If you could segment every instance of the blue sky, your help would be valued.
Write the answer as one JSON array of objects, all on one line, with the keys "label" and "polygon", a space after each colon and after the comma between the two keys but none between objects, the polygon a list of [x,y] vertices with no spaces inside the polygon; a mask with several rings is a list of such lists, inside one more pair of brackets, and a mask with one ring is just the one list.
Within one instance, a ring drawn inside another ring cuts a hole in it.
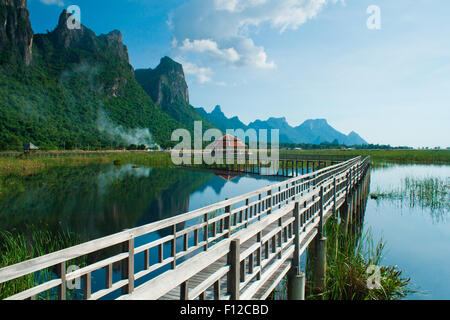
[{"label": "blue sky", "polygon": [[[99,34],[116,29],[121,31],[130,54],[130,62],[136,68],[155,67],[162,56],[167,55],[183,63],[190,90],[191,105],[204,107],[208,112],[218,103],[227,116],[237,115],[245,122],[272,117],[286,117],[290,125],[298,125],[308,118],[326,118],[331,125],[345,133],[354,130],[369,142],[396,145],[450,147],[449,129],[450,109],[450,24],[448,20],[450,4],[447,0],[225,0],[27,0],[34,32],[45,32],[54,28],[61,10],[74,3],[81,8],[81,22]],[[368,30],[366,23],[370,15],[366,9],[373,4],[380,8],[381,30]]]}]

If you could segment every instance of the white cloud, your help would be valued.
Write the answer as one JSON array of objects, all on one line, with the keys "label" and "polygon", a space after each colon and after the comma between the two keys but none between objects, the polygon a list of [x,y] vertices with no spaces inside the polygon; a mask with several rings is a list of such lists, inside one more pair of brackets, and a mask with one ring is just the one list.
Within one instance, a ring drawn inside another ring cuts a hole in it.
[{"label": "white cloud", "polygon": [[270,60],[264,47],[256,45],[251,36],[251,31],[257,31],[261,26],[266,25],[277,30],[282,33],[288,30],[295,30],[307,21],[316,17],[328,2],[336,3],[340,2],[344,4],[343,0],[191,0],[173,11],[170,16],[168,23],[173,32],[174,40],[172,44],[174,49],[180,54],[192,55],[188,58],[191,62],[194,54],[197,60],[207,64],[218,63],[237,67],[246,66],[265,69],[276,68],[275,62]]},{"label": "white cloud", "polygon": [[57,5],[61,7],[62,6],[64,6],[64,2],[61,0],[41,0],[39,1],[47,5]]},{"label": "white cloud", "polygon": [[183,60],[182,62],[180,58],[176,59],[181,62],[183,66],[184,72],[186,74],[195,76],[198,83],[202,84],[207,83],[212,81],[211,76],[213,72],[210,68],[200,67],[196,64],[184,61]]},{"label": "white cloud", "polygon": [[210,39],[206,39],[196,40],[190,41],[189,39],[185,39],[179,49],[183,51],[188,51],[200,53],[209,53],[212,57],[216,57],[223,60],[231,62],[236,62],[241,58],[234,48],[219,49],[218,44],[214,41]]}]

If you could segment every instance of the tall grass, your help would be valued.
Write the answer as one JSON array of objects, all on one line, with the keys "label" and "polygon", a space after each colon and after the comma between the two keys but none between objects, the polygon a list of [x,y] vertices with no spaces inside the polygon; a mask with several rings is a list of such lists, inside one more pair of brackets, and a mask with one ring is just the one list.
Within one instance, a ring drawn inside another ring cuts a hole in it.
[{"label": "tall grass", "polygon": [[434,164],[440,163],[445,164],[450,163],[450,150],[306,150],[302,151],[292,150],[284,151],[280,151],[280,156],[285,154],[301,156],[303,154],[328,155],[342,155],[355,157],[360,156],[365,157],[370,156],[372,164],[391,162],[396,163],[411,163]]},{"label": "tall grass", "polygon": [[119,165],[133,163],[131,164],[150,166],[155,168],[164,167],[172,167],[173,165],[169,154],[160,152],[120,152],[116,153],[95,153],[93,154],[85,153],[65,155],[64,153],[58,154],[56,157],[48,155],[43,155],[39,158],[37,155],[21,158],[0,157],[0,197],[4,196],[14,191],[18,188],[24,188],[21,182],[23,178],[39,172],[43,170],[59,167],[75,167],[89,165],[114,163]]},{"label": "tall grass", "polygon": [[[340,227],[335,218],[331,218],[324,227],[327,239],[327,255],[326,286],[324,291],[320,293],[312,292],[312,282],[314,278],[313,263],[314,259],[312,249],[308,248],[306,263],[306,300],[399,300],[415,292],[409,288],[410,281],[397,266],[383,266],[382,261],[385,244],[382,240],[376,243],[369,230],[362,234],[346,232]],[[273,291],[268,299],[273,300],[287,299],[287,277],[285,277],[278,287]],[[368,284],[372,283],[369,278],[372,274],[367,272],[372,265],[380,268],[380,288],[370,289]]]},{"label": "tall grass", "polygon": [[[340,231],[337,223],[328,222],[326,229],[328,241],[327,244],[327,274],[326,289],[321,295],[311,295],[310,298],[313,299],[320,297],[327,300],[395,300],[403,298],[413,291],[408,288],[410,279],[403,276],[403,272],[396,266],[382,266],[382,260],[385,244],[382,240],[375,242],[369,230],[361,236],[356,236]],[[372,265],[380,268],[380,288],[371,289],[368,284],[372,275],[367,272]]]},{"label": "tall grass", "polygon": [[[80,243],[81,239],[73,233],[66,231],[59,231],[55,233],[47,230],[42,230],[32,227],[30,231],[25,232],[13,231],[14,232],[4,231],[0,231],[0,269],[4,267],[12,265],[66,248]],[[0,300],[28,289],[41,283],[51,280],[55,275],[55,270],[48,268],[47,269],[34,273],[0,284]],[[46,300],[54,298],[56,293],[54,289],[39,295],[35,298]],[[84,263],[83,259],[77,261],[71,261],[68,265],[76,264],[81,267]],[[74,293],[68,291],[68,296]]]},{"label": "tall grass", "polygon": [[103,164],[117,162],[124,164],[130,163],[158,167],[164,167],[173,166],[169,153],[159,152],[126,152],[104,153],[80,153],[67,154],[63,153],[47,154],[38,154],[16,158],[12,157],[0,157],[0,175],[4,175],[14,173],[25,175],[36,172],[42,169],[46,169],[59,166],[79,166],[93,164]]}]

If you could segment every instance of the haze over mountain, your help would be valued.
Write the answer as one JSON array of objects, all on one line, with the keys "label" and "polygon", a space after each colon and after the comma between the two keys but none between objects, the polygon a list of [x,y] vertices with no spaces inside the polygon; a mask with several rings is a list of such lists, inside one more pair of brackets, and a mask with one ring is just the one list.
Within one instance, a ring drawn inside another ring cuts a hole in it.
[{"label": "haze over mountain", "polygon": [[297,143],[318,144],[326,142],[331,143],[336,141],[340,144],[350,145],[363,145],[368,143],[356,133],[352,131],[348,136],[331,127],[325,119],[307,120],[297,127],[293,127],[287,122],[286,118],[270,118],[264,121],[260,120],[256,120],[247,125],[240,121],[238,117],[228,118],[222,111],[220,106],[216,106],[212,112],[208,114],[202,107],[196,110],[205,118],[224,131],[227,129],[241,129],[246,130],[250,128],[258,130],[263,129],[269,130],[276,129],[280,129],[280,142],[285,143]]}]

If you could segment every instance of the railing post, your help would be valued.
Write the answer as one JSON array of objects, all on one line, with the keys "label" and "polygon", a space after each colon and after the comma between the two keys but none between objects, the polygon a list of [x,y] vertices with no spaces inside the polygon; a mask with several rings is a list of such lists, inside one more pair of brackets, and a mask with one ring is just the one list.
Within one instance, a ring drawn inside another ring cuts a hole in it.
[{"label": "railing post", "polygon": [[294,217],[295,221],[294,224],[294,243],[295,247],[294,254],[293,262],[292,263],[293,267],[299,267],[300,265],[300,228],[301,220],[300,222],[299,204],[300,203],[296,202],[294,208]]},{"label": "railing post", "polygon": [[228,289],[230,296],[230,300],[240,300],[240,239],[235,239],[230,242],[229,262],[230,268],[228,285]]},{"label": "railing post", "polygon": [[206,224],[206,226],[204,228],[204,239],[205,243],[204,247],[204,251],[206,251],[208,250],[209,236],[209,213],[206,213],[204,216],[204,220]]},{"label": "railing post", "polygon": [[346,188],[346,198],[348,199],[349,197],[351,186],[351,168],[347,175]]},{"label": "railing post", "polygon": [[87,300],[91,298],[91,274],[90,272],[88,273],[82,277],[84,280],[84,288],[83,292],[84,294],[84,298]]},{"label": "railing post", "polygon": [[323,215],[324,209],[323,205],[324,201],[323,200],[324,194],[324,190],[323,186],[320,187],[319,210],[319,215],[320,221],[319,219],[318,233],[318,237],[321,238],[323,237]]},{"label": "railing post", "polygon": [[172,265],[172,269],[175,269],[176,267],[176,241],[177,237],[176,230],[176,224],[172,226],[173,241],[172,239],[171,244],[171,254],[173,258],[173,260],[171,264]]},{"label": "railing post", "polygon": [[186,281],[180,285],[180,300],[186,301],[184,300],[189,300],[189,296],[188,281]]},{"label": "railing post", "polygon": [[61,300],[66,300],[66,264],[67,263],[63,262],[58,265],[57,274],[58,276],[62,281],[61,285],[58,286],[58,299]]},{"label": "railing post", "polygon": [[295,201],[296,195],[296,182],[292,182],[291,187],[291,191],[292,201]]},{"label": "railing post", "polygon": [[333,200],[334,198],[333,203],[334,203],[333,206],[333,214],[337,215],[336,214],[337,204],[336,202],[337,200],[336,179],[335,177],[333,180]]},{"label": "railing post", "polygon": [[[225,207],[225,214],[229,215],[225,218],[225,229],[228,230],[226,236],[226,238],[229,238],[231,234],[232,224],[232,216],[231,212],[232,210],[231,205]],[[225,199],[228,200],[228,199],[229,198]]]},{"label": "railing post", "polygon": [[124,252],[128,252],[128,258],[124,259],[122,266],[122,279],[128,279],[128,284],[122,288],[122,294],[129,294],[133,292],[134,290],[134,238],[132,238],[125,242],[124,242],[123,246],[124,248]]}]

